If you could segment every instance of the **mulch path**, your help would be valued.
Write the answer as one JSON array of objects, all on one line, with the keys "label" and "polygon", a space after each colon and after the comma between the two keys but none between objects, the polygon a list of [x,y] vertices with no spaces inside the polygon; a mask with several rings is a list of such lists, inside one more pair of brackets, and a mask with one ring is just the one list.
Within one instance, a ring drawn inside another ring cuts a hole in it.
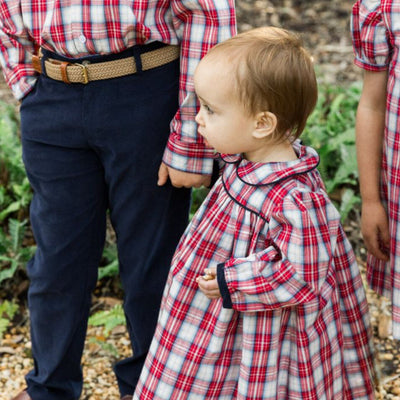
[{"label": "mulch path", "polygon": [[[319,82],[324,83],[344,85],[361,80],[361,71],[353,65],[353,58],[349,28],[349,17],[353,1],[344,0],[317,0],[310,2],[299,0],[236,0],[239,32],[253,27],[267,25],[279,26],[300,33],[306,46],[314,57]],[[114,375],[111,371],[113,362],[131,354],[129,339],[124,326],[118,326],[105,338],[102,328],[89,327],[83,358],[84,386],[81,398],[85,400],[118,400],[119,396]],[[0,344],[0,400],[7,400],[25,386],[23,376],[32,368],[28,312],[25,306],[26,289],[27,281],[22,281],[15,290],[21,300],[21,313]],[[378,399],[400,400],[400,342],[393,341],[390,332],[390,306],[387,300],[380,298],[373,292],[367,289],[374,335],[374,343],[376,354],[376,366],[379,376]],[[118,281],[103,287],[100,283],[93,297],[93,310],[108,309],[121,302],[121,292],[112,289],[118,286]],[[365,276],[365,252],[359,232],[359,221],[355,220],[346,228],[347,232],[359,258],[360,267]],[[0,99],[15,103],[4,82],[0,79]]]}]

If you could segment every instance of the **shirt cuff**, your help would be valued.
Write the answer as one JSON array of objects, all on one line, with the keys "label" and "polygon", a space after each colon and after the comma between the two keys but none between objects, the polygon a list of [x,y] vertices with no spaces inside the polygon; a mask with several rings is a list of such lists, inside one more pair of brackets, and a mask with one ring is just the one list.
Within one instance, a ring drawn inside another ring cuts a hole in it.
[{"label": "shirt cuff", "polygon": [[216,158],[216,154],[214,150],[205,146],[203,143],[191,142],[184,142],[179,140],[179,135],[175,133],[171,133],[169,140],[164,153],[163,160],[164,163],[173,168],[185,172],[204,175],[212,175],[214,160]]},{"label": "shirt cuff", "polygon": [[18,100],[23,100],[33,89],[37,81],[38,76],[26,76],[20,80],[15,84],[10,85],[10,87],[13,93],[14,97]]},{"label": "shirt cuff", "polygon": [[359,58],[355,58],[354,63],[357,66],[365,70],[374,72],[378,72],[387,70],[389,66],[387,65],[389,64],[373,64],[368,62],[364,60]]},{"label": "shirt cuff", "polygon": [[227,283],[225,278],[224,269],[224,264],[222,263],[217,265],[217,280],[219,288],[223,301],[223,307],[228,309],[232,309],[234,307],[233,306],[232,302]]}]

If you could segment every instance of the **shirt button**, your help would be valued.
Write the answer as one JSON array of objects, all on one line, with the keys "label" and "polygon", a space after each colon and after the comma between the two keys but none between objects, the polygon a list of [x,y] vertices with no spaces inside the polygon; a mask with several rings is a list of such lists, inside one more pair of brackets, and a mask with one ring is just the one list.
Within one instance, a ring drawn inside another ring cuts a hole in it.
[{"label": "shirt button", "polygon": [[85,43],[87,39],[86,38],[83,34],[81,34],[78,39],[80,39],[78,40],[82,43]]}]

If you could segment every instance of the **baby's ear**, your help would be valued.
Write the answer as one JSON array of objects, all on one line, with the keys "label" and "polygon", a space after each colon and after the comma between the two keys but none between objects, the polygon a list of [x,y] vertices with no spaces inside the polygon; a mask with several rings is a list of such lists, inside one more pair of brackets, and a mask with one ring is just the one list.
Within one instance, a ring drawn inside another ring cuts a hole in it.
[{"label": "baby's ear", "polygon": [[271,135],[275,132],[277,125],[277,119],[276,115],[270,112],[261,112],[256,115],[256,127],[253,133],[254,138],[259,139],[264,138]]}]

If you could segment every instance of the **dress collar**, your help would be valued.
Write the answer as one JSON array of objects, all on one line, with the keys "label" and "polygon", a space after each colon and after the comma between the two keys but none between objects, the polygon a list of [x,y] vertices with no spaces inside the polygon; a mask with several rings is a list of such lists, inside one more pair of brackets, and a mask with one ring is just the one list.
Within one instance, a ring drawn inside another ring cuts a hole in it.
[{"label": "dress collar", "polygon": [[316,151],[312,148],[303,145],[297,140],[293,145],[295,151],[298,157],[296,160],[285,162],[274,162],[268,163],[256,162],[252,162],[245,159],[240,155],[231,155],[221,154],[222,159],[229,164],[236,164],[236,177],[245,184],[256,186],[273,184],[290,177],[308,172],[316,168],[319,163],[319,157]]}]

